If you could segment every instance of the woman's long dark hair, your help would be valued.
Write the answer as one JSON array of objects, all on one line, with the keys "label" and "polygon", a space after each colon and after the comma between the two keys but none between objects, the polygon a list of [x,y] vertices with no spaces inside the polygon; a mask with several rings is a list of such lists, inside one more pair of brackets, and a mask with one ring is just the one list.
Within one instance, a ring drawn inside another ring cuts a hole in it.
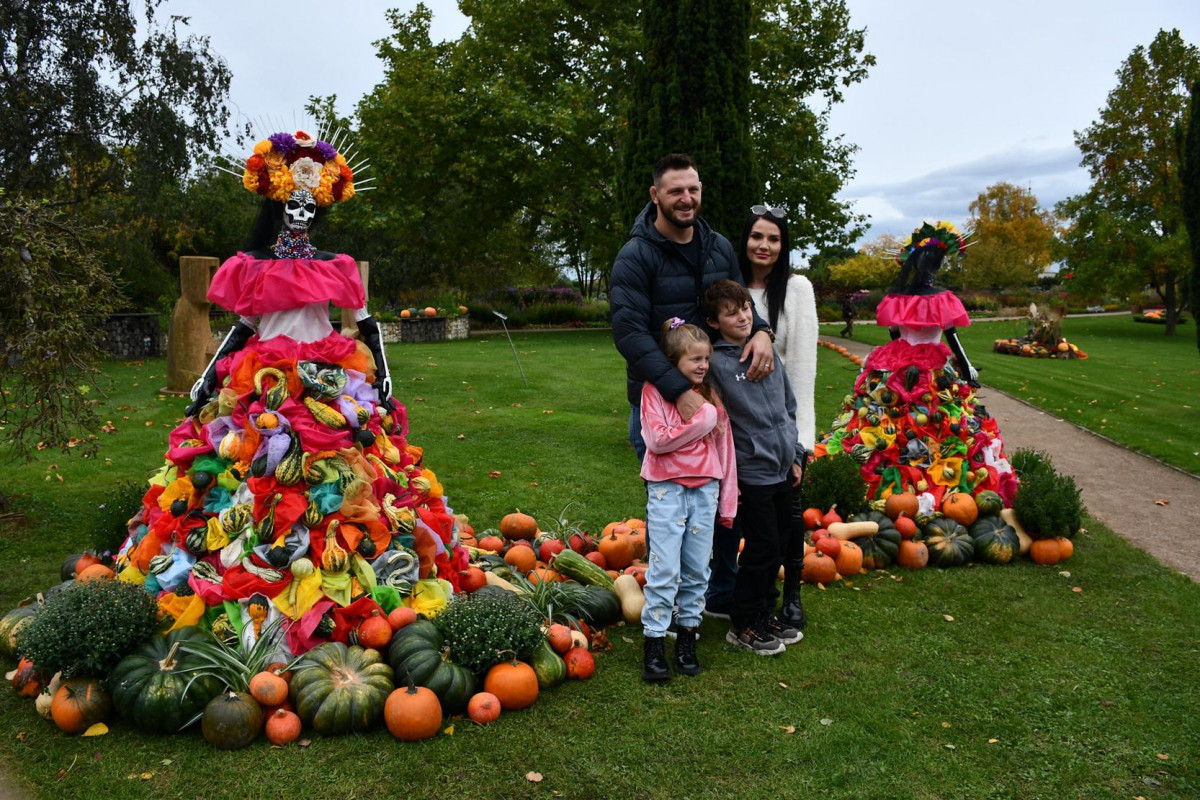
[{"label": "woman's long dark hair", "polygon": [[750,214],[743,227],[740,246],[737,255],[744,283],[749,284],[753,279],[755,273],[747,255],[747,247],[751,230],[758,219],[764,219],[778,226],[780,233],[780,254],[767,277],[766,294],[768,310],[768,321],[772,329],[776,329],[784,304],[790,272],[790,237],[786,220],[777,217],[769,212],[762,214]]},{"label": "woman's long dark hair", "polygon": [[888,293],[909,295],[938,293],[940,291],[933,285],[935,277],[941,266],[946,252],[936,246],[927,246],[912,251],[906,259],[898,276],[888,289]]}]

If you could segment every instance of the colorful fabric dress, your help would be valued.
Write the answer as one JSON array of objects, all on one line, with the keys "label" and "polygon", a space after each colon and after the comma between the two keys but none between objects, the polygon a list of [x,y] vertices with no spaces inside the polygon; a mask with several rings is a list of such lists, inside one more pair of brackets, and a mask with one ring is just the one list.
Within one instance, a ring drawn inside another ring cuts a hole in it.
[{"label": "colorful fabric dress", "polygon": [[408,444],[406,410],[397,400],[389,412],[373,386],[376,365],[367,347],[334,331],[328,319],[329,303],[354,310],[364,306],[364,292],[356,263],[350,257],[261,259],[240,253],[221,265],[209,290],[208,299],[257,323],[257,332],[242,349],[217,362],[219,397],[170,433],[165,465],[154,475],[116,563],[120,579],[146,585],[178,627],[202,622],[221,634],[252,640],[266,623],[282,619],[288,650],[297,655],[326,640],[350,641],[362,619],[404,603],[425,611],[423,604],[440,603],[455,589],[468,556],[457,544],[456,521],[434,473],[423,466],[421,449]]},{"label": "colorful fabric dress", "polygon": [[877,324],[900,330],[901,337],[870,351],[831,431],[816,448],[815,455],[848,453],[859,461],[872,499],[884,498],[896,491],[911,491],[921,498],[923,512],[937,507],[948,492],[996,490],[1010,506],[1018,483],[1005,454],[997,423],[976,400],[975,389],[956,371],[950,349],[941,341],[943,330],[971,324],[962,302],[949,290],[930,294],[887,294],[877,308]]}]

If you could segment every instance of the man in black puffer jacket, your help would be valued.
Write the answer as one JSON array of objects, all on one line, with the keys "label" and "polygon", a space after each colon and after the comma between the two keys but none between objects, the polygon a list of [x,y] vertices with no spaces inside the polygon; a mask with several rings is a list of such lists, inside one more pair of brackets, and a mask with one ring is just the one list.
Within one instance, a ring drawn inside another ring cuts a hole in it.
[{"label": "man in black puffer jacket", "polygon": [[[615,345],[627,363],[627,395],[631,408],[629,437],[640,461],[646,452],[640,431],[640,400],[642,383],[651,381],[667,401],[674,402],[684,420],[690,419],[705,401],[661,351],[658,341],[663,323],[675,315],[703,330],[708,330],[699,308],[699,299],[710,283],[723,278],[743,283],[738,261],[731,243],[700,218],[701,186],[695,162],[685,154],[670,154],[655,164],[649,202],[635,221],[629,241],[618,254],[611,273],[610,308]],[[742,356],[751,361],[746,377],[753,381],[762,379],[774,369],[772,339],[768,323],[755,314],[752,336]]]}]

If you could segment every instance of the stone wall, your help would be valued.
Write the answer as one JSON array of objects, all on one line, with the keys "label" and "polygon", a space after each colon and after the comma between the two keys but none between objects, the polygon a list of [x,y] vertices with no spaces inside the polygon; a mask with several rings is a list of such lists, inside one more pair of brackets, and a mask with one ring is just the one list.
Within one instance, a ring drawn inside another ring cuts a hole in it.
[{"label": "stone wall", "polygon": [[[465,316],[450,318],[436,316],[434,317],[418,317],[402,319],[398,324],[400,334],[399,341],[406,343],[424,343],[467,338],[469,331],[469,317]],[[385,337],[385,341],[391,341]]]},{"label": "stone wall", "polygon": [[110,357],[117,359],[131,359],[163,356],[166,345],[166,333],[162,329],[157,314],[143,313],[139,314],[119,314],[111,316],[105,321],[101,346]]}]

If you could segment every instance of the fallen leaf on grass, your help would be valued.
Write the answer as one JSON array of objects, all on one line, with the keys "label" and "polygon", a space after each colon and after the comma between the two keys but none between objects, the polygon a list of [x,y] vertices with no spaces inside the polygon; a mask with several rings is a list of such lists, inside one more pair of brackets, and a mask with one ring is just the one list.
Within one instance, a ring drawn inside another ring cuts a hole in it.
[{"label": "fallen leaf on grass", "polygon": [[498,478],[502,476],[502,472],[497,470],[489,471],[489,478],[494,478],[492,479]]},{"label": "fallen leaf on grass", "polygon": [[466,439],[464,438],[466,438],[465,434],[458,434],[456,438],[461,441]]},{"label": "fallen leaf on grass", "polygon": [[1165,506],[1169,505],[1170,501],[1164,498],[1159,498],[1154,501],[1155,505],[1161,506]]},{"label": "fallen leaf on grass", "polygon": [[160,761],[160,764],[164,766],[168,766],[173,763],[173,759],[167,758]]},{"label": "fallen leaf on grass", "polygon": [[146,421],[143,426],[149,427],[154,425],[155,423],[152,421]]},{"label": "fallen leaf on grass", "polygon": [[525,777],[527,781],[535,783],[541,782],[543,779],[543,775],[540,773],[531,771],[527,773]]},{"label": "fallen leaf on grass", "polygon": [[989,740],[988,738],[988,744],[993,744],[998,742],[998,739],[994,738],[990,738]]},{"label": "fallen leaf on grass", "polygon": [[145,772],[140,774],[140,780],[147,781],[153,778],[155,773],[151,772]]},{"label": "fallen leaf on grass", "polygon": [[783,725],[777,726],[787,734],[794,734],[796,729],[795,726],[789,725]]},{"label": "fallen leaf on grass", "polygon": [[445,735],[452,736],[454,733],[454,725],[449,725],[441,732]]},{"label": "fallen leaf on grass", "polygon": [[956,749],[955,745],[951,744],[944,744],[943,746],[947,749],[951,750],[955,750]]},{"label": "fallen leaf on grass", "polygon": [[830,718],[823,718],[819,721],[821,725],[827,726],[832,724],[833,720]]},{"label": "fallen leaf on grass", "polygon": [[949,728],[951,727],[951,723],[944,721],[940,723],[943,728]]},{"label": "fallen leaf on grass", "polygon": [[311,739],[302,739],[297,742],[298,747],[308,748],[311,744]]},{"label": "fallen leaf on grass", "polygon": [[[17,741],[23,741],[26,739],[27,735],[26,731],[21,731],[15,737]],[[11,681],[11,676],[7,679]]]},{"label": "fallen leaf on grass", "polygon": [[107,734],[109,730],[108,726],[104,723],[100,722],[92,725],[81,735],[85,737],[100,736]]},{"label": "fallen leaf on grass", "polygon": [[1060,576],[1068,578],[1072,575],[1069,571],[1060,571],[1059,574]]},{"label": "fallen leaf on grass", "polygon": [[943,617],[945,620],[950,622],[954,621],[954,617],[948,614],[944,614]]},{"label": "fallen leaf on grass", "polygon": [[1082,593],[1082,588],[1078,586],[1076,586],[1071,589],[1075,593]]},{"label": "fallen leaf on grass", "polygon": [[1156,756],[1161,760],[1165,760],[1169,759],[1169,754],[1160,753]]},{"label": "fallen leaf on grass", "polygon": [[512,404],[512,407],[517,408],[521,408],[522,404],[518,402]]},{"label": "fallen leaf on grass", "polygon": [[529,483],[529,485],[532,487],[538,487],[539,485],[539,483],[535,481]]},{"label": "fallen leaf on grass", "polygon": [[779,686],[782,688],[789,688],[788,684],[785,682],[779,682]]}]

